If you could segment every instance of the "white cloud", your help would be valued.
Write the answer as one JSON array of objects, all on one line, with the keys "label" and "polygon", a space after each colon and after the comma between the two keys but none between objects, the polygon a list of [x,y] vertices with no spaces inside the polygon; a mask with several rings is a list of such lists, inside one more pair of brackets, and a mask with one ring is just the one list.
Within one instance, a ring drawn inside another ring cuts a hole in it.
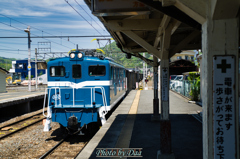
[{"label": "white cloud", "polygon": [[44,27],[44,26],[49,29],[55,29],[53,28],[64,29],[84,29],[93,30],[95,28],[98,29],[102,29],[97,25],[95,24],[97,23],[93,23],[91,24],[95,27],[94,28],[89,23],[88,23],[85,21],[63,21],[65,22],[60,23],[62,22],[54,23],[49,23],[43,24],[44,23],[36,24],[38,23],[33,24],[36,26],[40,26],[40,25]]},{"label": "white cloud", "polygon": [[[27,28],[25,24],[30,25],[31,29],[31,36],[48,36],[47,32],[55,36],[62,35],[70,36],[73,35],[100,35],[94,28],[98,29],[99,33],[100,31],[103,36],[109,33],[107,32],[103,32],[103,25],[98,21],[98,25],[76,4],[74,0],[68,0],[69,3],[83,16],[89,21],[87,22],[80,16],[63,0],[4,0],[0,0],[0,13],[5,15],[18,21],[10,20],[0,15],[0,22],[6,23],[7,25],[0,24],[0,32],[1,36],[27,36],[27,34],[22,30]],[[26,39],[4,39],[0,39],[0,45],[2,40],[5,42],[2,45],[10,47],[14,45],[14,48],[19,49],[27,49],[27,43]],[[53,41],[51,46],[53,51],[69,51],[69,48],[67,48],[55,43],[54,42],[61,43],[73,49],[74,45],[66,40],[68,38],[62,39],[55,38],[49,40]],[[95,47],[96,42],[91,43],[92,38],[69,38],[71,42],[79,44],[79,48],[90,48]],[[84,7],[91,17],[97,21],[99,20],[91,14],[89,9],[85,4],[83,0],[77,0],[78,3]],[[33,48],[38,46],[36,44],[40,41],[47,41],[46,39],[42,39],[34,38],[32,41]],[[16,44],[18,43],[26,43],[26,45]],[[88,22],[92,24],[95,27],[93,28]],[[13,28],[14,27],[20,28],[20,30]],[[13,27],[7,26],[11,24]],[[24,23],[22,24],[16,21]],[[38,28],[39,30],[34,29]]]},{"label": "white cloud", "polygon": [[[0,5],[1,3],[0,13],[10,16],[39,16],[41,17],[50,15],[55,14],[75,14],[76,16],[76,12],[63,0],[43,0],[39,1],[35,0],[20,0],[16,1],[10,0],[1,0]],[[76,1],[72,0],[68,2],[80,12],[79,7],[75,2]],[[78,0],[77,2],[81,5],[85,5],[85,4],[82,0],[80,1]]]},{"label": "white cloud", "polygon": [[6,9],[2,9],[0,12],[2,14],[10,16],[32,16],[43,17],[53,14],[49,12],[43,12],[33,11],[26,8],[18,8],[14,10],[14,13],[12,10]]}]

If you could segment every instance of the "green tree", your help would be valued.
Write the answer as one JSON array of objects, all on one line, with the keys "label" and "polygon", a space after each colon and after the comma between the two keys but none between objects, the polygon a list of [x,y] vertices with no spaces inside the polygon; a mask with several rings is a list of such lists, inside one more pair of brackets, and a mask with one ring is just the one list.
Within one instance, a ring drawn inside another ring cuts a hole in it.
[{"label": "green tree", "polygon": [[14,58],[10,58],[0,57],[0,67],[1,67],[7,70],[8,72],[12,67],[12,61],[18,60]]},{"label": "green tree", "polygon": [[[28,76],[24,79],[27,80],[28,80]],[[33,77],[33,75],[31,75],[31,80]]]},{"label": "green tree", "polygon": [[188,78],[188,79],[190,82],[190,91],[189,95],[191,96],[191,100],[196,101],[198,101],[200,93],[200,77],[199,72],[190,72]]},{"label": "green tree", "polygon": [[[143,61],[140,59],[136,57],[132,56],[131,59],[127,59],[126,56],[126,54],[122,52],[121,51],[116,45],[116,42],[112,42],[112,43],[103,48],[103,47],[99,49],[105,50],[103,51],[107,54],[104,56],[109,57],[113,59],[117,62],[121,64],[126,68],[130,68],[141,67],[143,66]],[[149,59],[153,59],[153,58],[150,54],[146,53],[145,56],[145,57]],[[142,53],[141,54],[142,56]]]}]

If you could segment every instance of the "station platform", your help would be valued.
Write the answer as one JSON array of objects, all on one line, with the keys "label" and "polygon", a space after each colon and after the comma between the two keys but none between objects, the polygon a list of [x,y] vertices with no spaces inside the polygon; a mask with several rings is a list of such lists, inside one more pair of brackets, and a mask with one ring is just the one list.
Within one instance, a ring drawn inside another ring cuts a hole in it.
[{"label": "station platform", "polygon": [[[100,150],[104,149],[108,151],[111,149],[112,153],[114,148],[118,148],[118,152],[128,148],[134,148],[141,149],[141,157],[136,156],[133,158],[145,158],[150,159],[157,158],[157,153],[160,149],[160,121],[151,121],[151,117],[153,113],[153,90],[134,90],[129,93],[118,107],[112,114],[107,121],[91,140],[77,157],[77,159],[98,158]],[[193,114],[197,114],[198,111],[202,111],[202,107],[195,104],[189,103],[186,99],[175,93],[170,91],[170,110],[171,132],[171,137],[172,151],[175,159],[202,159],[202,124],[191,115]],[[101,158],[112,158],[110,157],[105,157],[101,156]]]},{"label": "station platform", "polygon": [[22,91],[20,92],[14,92],[0,93],[0,108],[4,108],[5,107],[14,105],[23,103],[39,99],[43,99],[45,94],[45,92],[43,91],[27,92],[29,91]]}]

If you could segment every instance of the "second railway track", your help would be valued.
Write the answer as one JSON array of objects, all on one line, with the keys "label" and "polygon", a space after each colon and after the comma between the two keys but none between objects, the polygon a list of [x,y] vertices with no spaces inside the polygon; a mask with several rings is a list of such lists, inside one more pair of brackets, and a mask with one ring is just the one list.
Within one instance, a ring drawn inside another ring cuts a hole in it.
[{"label": "second railway track", "polygon": [[32,116],[28,117],[25,118],[20,120],[7,125],[0,127],[0,140],[11,135],[13,135],[13,134],[18,132],[32,125],[42,121],[45,117],[41,114],[43,113],[38,113],[40,114],[36,114]]}]

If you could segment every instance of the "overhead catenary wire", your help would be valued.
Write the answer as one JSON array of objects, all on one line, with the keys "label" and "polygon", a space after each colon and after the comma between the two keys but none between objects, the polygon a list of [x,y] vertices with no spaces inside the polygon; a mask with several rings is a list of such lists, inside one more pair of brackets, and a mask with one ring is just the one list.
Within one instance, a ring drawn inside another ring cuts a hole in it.
[{"label": "overhead catenary wire", "polygon": [[[11,20],[13,20],[19,23],[24,25],[29,26],[32,28],[42,32],[43,33],[50,34],[48,35],[56,36],[52,34],[37,28],[29,25],[20,21],[9,17],[0,13],[0,15],[10,19]],[[69,40],[64,40],[67,41],[75,45],[77,45]],[[59,38],[61,39],[60,36]],[[10,24],[10,26],[11,26],[11,25]]]},{"label": "overhead catenary wire", "polygon": [[95,31],[96,31],[101,35],[102,35],[89,21],[76,10],[68,1],[69,0],[65,0],[65,1],[76,13],[84,19],[87,23],[93,27]]},{"label": "overhead catenary wire", "polygon": [[[11,44],[22,45],[26,45],[26,43],[23,43],[11,42]],[[0,41],[0,44],[9,44],[9,42],[4,41]],[[39,45],[37,44],[36,44],[32,42],[31,45]],[[2,39],[0,39],[0,40],[4,40]],[[26,36],[26,38],[27,38],[27,37]],[[15,49],[16,49],[16,48],[15,47]]]},{"label": "overhead catenary wire", "polygon": [[22,29],[15,27],[11,25],[9,25],[3,22],[0,22],[1,23],[7,26],[9,26],[18,30],[23,31]]},{"label": "overhead catenary wire", "polygon": [[[94,37],[111,37],[111,35],[79,35],[81,36],[75,35],[77,36],[45,36],[35,37],[31,36],[31,38],[60,38],[58,37],[65,38],[79,38]],[[28,38],[26,36],[22,37],[23,36],[19,37],[21,36],[18,37],[17,36],[13,37],[0,37],[1,38]]]},{"label": "overhead catenary wire", "polygon": [[[33,35],[37,37],[41,38],[53,43],[63,46],[67,48],[71,49],[73,49],[69,47],[56,42],[50,40],[37,35],[32,33],[31,31],[31,35]],[[11,25],[9,25],[3,22],[0,22],[1,23],[8,26],[12,27],[18,30],[23,31],[22,29],[15,27]]]},{"label": "overhead catenary wire", "polygon": [[105,30],[105,28],[103,28],[97,23],[98,22],[94,20],[91,15],[89,15],[87,11],[77,2],[77,0],[74,1],[79,5],[77,6],[81,7],[84,12],[94,21],[95,21],[95,22],[99,27],[103,29],[104,32]]},{"label": "overhead catenary wire", "polygon": [[[0,47],[0,50],[7,51],[18,51],[25,52],[23,51],[27,52],[29,50],[22,50],[18,49],[18,50],[13,49],[15,50],[7,49],[1,49]],[[30,51],[34,51],[36,50],[32,50]]]},{"label": "overhead catenary wire", "polygon": [[15,48],[6,46],[0,45],[2,47],[13,49],[17,49]]},{"label": "overhead catenary wire", "polygon": [[[11,51],[7,51],[1,52],[0,50],[0,53],[4,53],[9,52],[7,53],[11,54],[24,55],[24,56],[28,55],[28,53],[24,54],[18,53],[14,53]],[[31,55],[31,57],[35,57],[35,55]]]},{"label": "overhead catenary wire", "polygon": [[17,32],[17,31],[13,29],[11,30],[4,29],[0,29],[0,31],[4,31],[13,32]]}]

